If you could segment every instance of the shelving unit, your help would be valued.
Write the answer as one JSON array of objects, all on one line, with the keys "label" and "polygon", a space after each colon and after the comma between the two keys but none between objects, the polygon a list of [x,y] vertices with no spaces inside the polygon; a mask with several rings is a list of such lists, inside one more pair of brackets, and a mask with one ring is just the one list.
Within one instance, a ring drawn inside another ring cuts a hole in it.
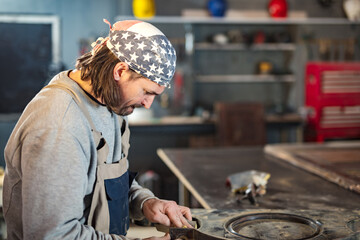
[{"label": "shelving unit", "polygon": [[[186,26],[188,38],[192,40],[192,44],[188,44],[187,52],[190,57],[192,73],[193,93],[193,101],[195,105],[211,110],[213,105],[217,102],[231,101],[234,102],[260,102],[264,103],[266,109],[277,109],[272,111],[285,111],[288,92],[291,87],[296,81],[295,73],[292,72],[287,60],[292,58],[297,49],[296,38],[293,32],[293,21],[283,20],[279,21],[271,19],[228,19],[224,18],[217,21],[212,19],[208,22],[201,19],[195,19],[195,22]],[[270,30],[274,33],[278,33],[283,32],[288,34],[289,39],[283,42],[267,39]],[[271,68],[270,72],[261,72],[259,66],[261,62],[270,64]],[[219,34],[229,38],[226,43],[219,43],[215,41],[215,36]],[[234,40],[229,37],[228,33],[235,30],[241,38]],[[261,42],[256,41],[254,36],[258,31],[266,38]]]},{"label": "shelving unit", "polygon": [[286,82],[290,83],[295,82],[295,78],[294,75],[288,74],[290,75],[272,75],[268,74],[248,75],[242,74],[244,75],[197,75],[196,78],[198,82],[207,83],[261,83],[282,82]]},{"label": "shelving unit", "polygon": [[[284,25],[284,24],[307,25],[329,25],[340,25],[359,24],[360,21],[350,21],[346,19],[340,18],[288,18],[284,19],[262,18],[231,18],[223,17],[225,18],[203,17],[204,16],[196,17],[172,16],[156,16],[149,19],[141,19],[152,23],[181,24],[258,24],[275,25],[279,24]],[[132,19],[136,19],[132,16],[117,16],[116,21]]]},{"label": "shelving unit", "polygon": [[249,50],[254,51],[293,51],[296,49],[296,45],[291,43],[277,43],[279,44],[271,43],[257,44],[249,45],[241,43],[235,43],[219,44],[215,44],[204,42],[200,42],[202,43],[195,43],[195,49],[200,51],[201,50],[212,50],[233,51]]},{"label": "shelving unit", "polygon": [[[183,26],[183,32],[186,72],[184,76],[187,83],[187,90],[190,94],[190,102],[200,106],[205,102],[209,105],[211,102],[202,101],[198,99],[205,96],[212,100],[217,101],[217,93],[225,95],[229,92],[229,97],[236,92],[235,87],[246,92],[246,88],[256,88],[253,94],[260,98],[263,97],[262,101],[271,101],[270,95],[280,98],[275,104],[285,104],[286,98],[291,95],[295,111],[303,105],[303,66],[307,60],[305,55],[308,50],[304,43],[299,29],[317,28],[327,33],[322,26],[339,29],[344,27],[356,29],[360,26],[360,21],[353,22],[343,18],[297,18],[275,19],[268,17],[258,18],[230,17],[219,18],[207,17],[157,16],[151,19],[144,19],[156,25],[169,26],[175,24]],[[215,29],[221,30],[229,28],[265,29],[278,28],[291,33],[293,37],[292,42],[265,42],[261,44],[233,43],[219,44],[210,42],[198,36],[202,28]],[[270,60],[280,57],[279,66],[292,59],[292,66],[282,66],[284,71],[276,72],[272,74],[257,74],[255,68],[258,60],[266,53]],[[222,65],[223,72],[215,72],[217,65],[221,65],[223,61],[235,65],[232,69],[225,69]],[[120,16],[115,20],[134,19],[134,17]],[[203,62],[214,60],[217,64],[208,64]],[[244,72],[240,72],[240,67],[247,68]],[[244,59],[235,58],[241,55]],[[253,95],[251,100],[257,99]],[[253,69],[250,68],[252,60]],[[291,67],[296,70],[287,69]],[[231,57],[226,59],[226,55]],[[239,69],[235,67],[239,64]],[[265,90],[265,94],[260,92]],[[244,94],[239,92],[239,96]],[[338,38],[343,36],[335,36]]]}]

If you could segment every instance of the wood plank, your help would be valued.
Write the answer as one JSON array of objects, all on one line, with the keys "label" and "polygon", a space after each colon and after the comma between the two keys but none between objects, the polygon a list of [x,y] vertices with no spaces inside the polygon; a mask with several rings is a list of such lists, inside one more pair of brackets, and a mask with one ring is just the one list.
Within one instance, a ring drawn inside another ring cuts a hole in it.
[{"label": "wood plank", "polygon": [[169,158],[166,154],[162,149],[158,149],[157,152],[158,155],[169,168],[184,185],[193,195],[205,209],[211,209],[211,208],[202,196],[196,190],[192,185],[182,173],[176,166]]},{"label": "wood plank", "polygon": [[285,161],[305,170],[320,176],[331,182],[335,183],[347,189],[360,193],[360,141],[350,141],[348,142],[331,142],[320,144],[309,143],[299,144],[274,144],[265,146],[265,152],[269,155]]}]

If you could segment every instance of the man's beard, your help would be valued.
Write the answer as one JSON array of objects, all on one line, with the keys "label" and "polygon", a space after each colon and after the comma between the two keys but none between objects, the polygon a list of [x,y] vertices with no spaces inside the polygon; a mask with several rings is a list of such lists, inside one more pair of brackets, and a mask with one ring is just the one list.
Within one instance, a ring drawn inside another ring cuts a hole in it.
[{"label": "man's beard", "polygon": [[126,116],[130,114],[134,111],[135,108],[139,108],[143,106],[140,104],[133,104],[129,105],[129,101],[124,102],[124,97],[121,90],[121,89],[120,85],[117,89],[117,95],[120,96],[117,100],[116,102],[105,103],[109,110],[113,112],[118,115],[122,116]]},{"label": "man's beard", "polygon": [[125,116],[129,115],[133,112],[136,107],[137,106],[123,106],[125,107],[120,107],[114,111],[116,114],[123,116]]},{"label": "man's beard", "polygon": [[142,107],[142,106],[137,104],[133,105],[120,104],[117,106],[108,106],[109,109],[116,114],[122,116],[126,116],[132,113],[136,107],[137,108]]}]

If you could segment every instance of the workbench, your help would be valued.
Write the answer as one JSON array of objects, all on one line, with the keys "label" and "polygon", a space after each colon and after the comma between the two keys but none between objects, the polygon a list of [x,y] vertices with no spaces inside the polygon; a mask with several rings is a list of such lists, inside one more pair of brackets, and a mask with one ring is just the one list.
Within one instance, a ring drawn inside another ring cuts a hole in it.
[{"label": "workbench", "polygon": [[[264,152],[264,147],[228,147],[226,148],[178,149],[158,149],[158,155],[162,160],[176,176],[179,181],[179,190],[182,192],[179,201],[180,204],[189,205],[189,196],[193,196],[204,209],[254,209],[258,208],[275,209],[317,209],[322,210],[345,209],[360,209],[360,194],[346,189],[319,176],[302,169],[287,162],[270,156]],[[270,173],[271,175],[266,186],[266,194],[257,198],[257,205],[252,204],[247,200],[239,200],[226,185],[226,180],[229,175],[248,170],[256,170]]]}]

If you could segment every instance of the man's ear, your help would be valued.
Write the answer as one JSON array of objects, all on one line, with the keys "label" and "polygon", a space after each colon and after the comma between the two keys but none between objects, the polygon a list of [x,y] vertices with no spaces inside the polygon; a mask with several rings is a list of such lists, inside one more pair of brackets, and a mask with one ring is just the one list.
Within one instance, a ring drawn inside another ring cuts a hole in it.
[{"label": "man's ear", "polygon": [[119,81],[122,75],[125,71],[129,69],[129,67],[127,63],[123,62],[118,62],[115,66],[113,72],[113,76],[116,81]]}]

